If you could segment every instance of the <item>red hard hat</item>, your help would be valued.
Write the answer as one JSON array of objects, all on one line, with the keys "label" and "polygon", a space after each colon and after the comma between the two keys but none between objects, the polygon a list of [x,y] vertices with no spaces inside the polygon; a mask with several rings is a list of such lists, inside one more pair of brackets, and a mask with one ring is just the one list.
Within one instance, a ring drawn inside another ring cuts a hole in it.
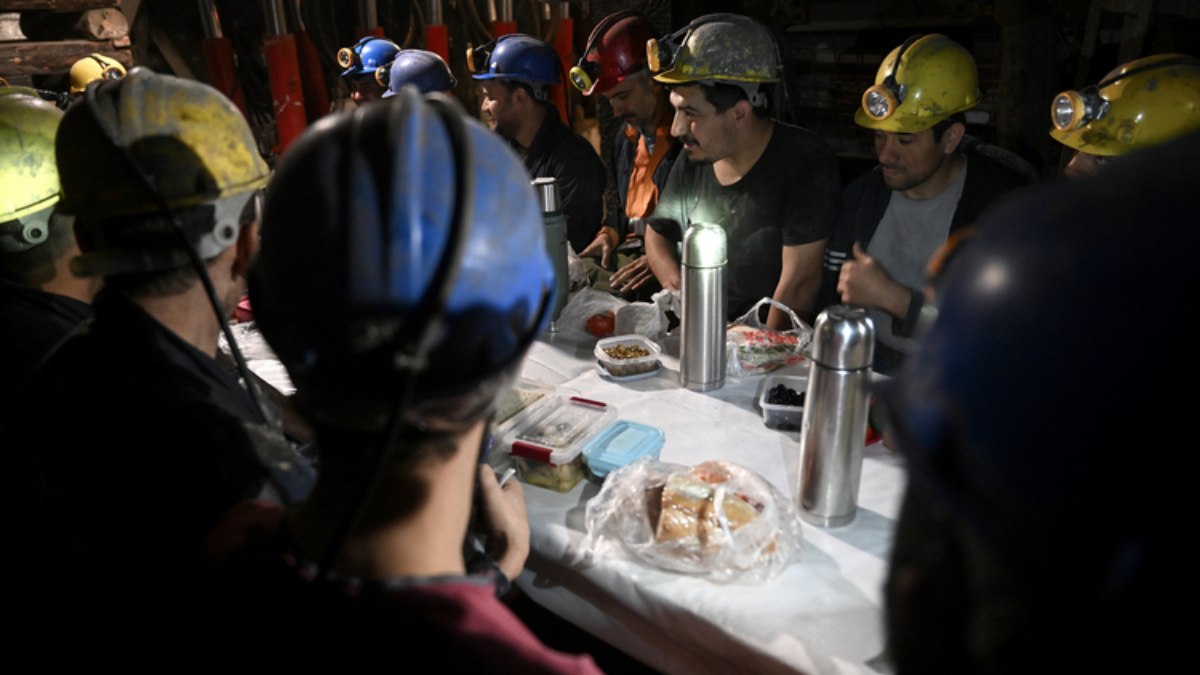
[{"label": "red hard hat", "polygon": [[[591,95],[594,91],[605,92],[621,83],[625,77],[646,67],[647,60],[646,43],[657,35],[646,17],[638,13],[620,12],[604,19],[597,24],[589,37],[586,50],[577,67],[572,70],[572,81],[586,95]],[[581,81],[576,81],[576,70],[582,70],[587,77]]]}]

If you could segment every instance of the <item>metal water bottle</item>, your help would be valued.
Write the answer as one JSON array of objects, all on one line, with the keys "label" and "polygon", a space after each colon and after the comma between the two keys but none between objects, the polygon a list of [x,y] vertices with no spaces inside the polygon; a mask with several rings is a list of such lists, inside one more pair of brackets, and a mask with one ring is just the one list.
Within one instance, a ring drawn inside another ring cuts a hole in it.
[{"label": "metal water bottle", "polygon": [[873,358],[875,327],[864,308],[846,305],[834,305],[820,314],[815,323],[811,364],[802,425],[798,484],[800,515],[806,521],[822,527],[835,527],[849,524],[855,518],[868,414],[868,392]]},{"label": "metal water bottle", "polygon": [[713,390],[723,386],[726,368],[726,283],[727,243],[725,231],[718,224],[694,223],[684,234],[682,256],[681,300],[682,304],[680,355],[680,382],[683,387],[697,391]]},{"label": "metal water bottle", "polygon": [[567,222],[565,216],[560,209],[560,200],[557,179],[552,177],[535,178],[532,183],[540,199],[545,227],[545,242],[547,252],[551,260],[555,275],[555,301],[550,328],[552,332],[557,330],[555,323],[566,303],[569,290],[569,274],[567,264]]}]

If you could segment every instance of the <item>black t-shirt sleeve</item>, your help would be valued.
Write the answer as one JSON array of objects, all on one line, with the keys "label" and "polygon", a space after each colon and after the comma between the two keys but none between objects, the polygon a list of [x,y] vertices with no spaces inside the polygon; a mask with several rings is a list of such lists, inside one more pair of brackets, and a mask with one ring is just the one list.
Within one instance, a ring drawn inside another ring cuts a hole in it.
[{"label": "black t-shirt sleeve", "polygon": [[783,211],[782,242],[785,247],[807,244],[827,238],[833,231],[840,205],[841,187],[836,158],[832,150],[824,140],[805,130],[781,126],[781,131],[786,129],[788,142],[782,145],[783,152],[772,153],[772,161],[779,164],[772,169],[790,177]]}]

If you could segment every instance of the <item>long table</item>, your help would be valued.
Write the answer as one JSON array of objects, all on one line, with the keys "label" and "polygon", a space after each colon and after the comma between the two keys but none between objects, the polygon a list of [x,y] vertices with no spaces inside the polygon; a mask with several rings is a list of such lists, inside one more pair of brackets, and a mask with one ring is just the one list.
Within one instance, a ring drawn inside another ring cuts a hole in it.
[{"label": "long table", "polygon": [[[586,502],[599,491],[599,484],[587,479],[565,494],[526,484],[525,492],[532,533],[532,555],[517,585],[537,603],[655,668],[669,673],[792,672],[821,673],[886,673],[889,669],[883,651],[881,592],[905,478],[903,461],[880,443],[865,449],[857,519],[847,527],[826,530],[805,524],[801,561],[790,566],[778,577],[762,585],[718,584],[701,578],[660,571],[617,555],[584,556]],[[549,337],[535,344],[523,367],[521,376],[618,407],[620,418],[656,426],[666,433],[660,459],[689,466],[712,458],[734,461],[754,469],[787,494],[794,496],[800,434],[767,429],[754,403],[759,377],[728,378],[723,388],[700,394],[678,385],[677,345],[666,342],[660,372],[651,378],[621,383],[606,380],[596,373],[592,342]],[[778,372],[806,375],[807,362]]]}]

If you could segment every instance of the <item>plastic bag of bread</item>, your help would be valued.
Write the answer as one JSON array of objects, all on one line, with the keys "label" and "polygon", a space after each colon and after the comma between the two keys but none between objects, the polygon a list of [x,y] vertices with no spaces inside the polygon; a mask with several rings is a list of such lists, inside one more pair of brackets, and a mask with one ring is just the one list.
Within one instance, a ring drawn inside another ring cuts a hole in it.
[{"label": "plastic bag of bread", "polygon": [[[727,374],[734,376],[760,374],[803,361],[810,350],[813,329],[805,323],[787,306],[770,298],[762,298],[744,315],[733,322],[727,330]],[[783,332],[769,328],[758,318],[763,305],[773,306],[789,317],[793,327]]]},{"label": "plastic bag of bread", "polygon": [[730,462],[710,461],[691,468],[644,458],[609,474],[600,493],[588,503],[586,515],[587,532],[586,549],[591,556],[610,550],[622,551],[645,564],[665,570],[699,575],[720,582],[758,583],[772,578],[798,557],[802,537],[799,517],[790,499],[754,471]]}]

